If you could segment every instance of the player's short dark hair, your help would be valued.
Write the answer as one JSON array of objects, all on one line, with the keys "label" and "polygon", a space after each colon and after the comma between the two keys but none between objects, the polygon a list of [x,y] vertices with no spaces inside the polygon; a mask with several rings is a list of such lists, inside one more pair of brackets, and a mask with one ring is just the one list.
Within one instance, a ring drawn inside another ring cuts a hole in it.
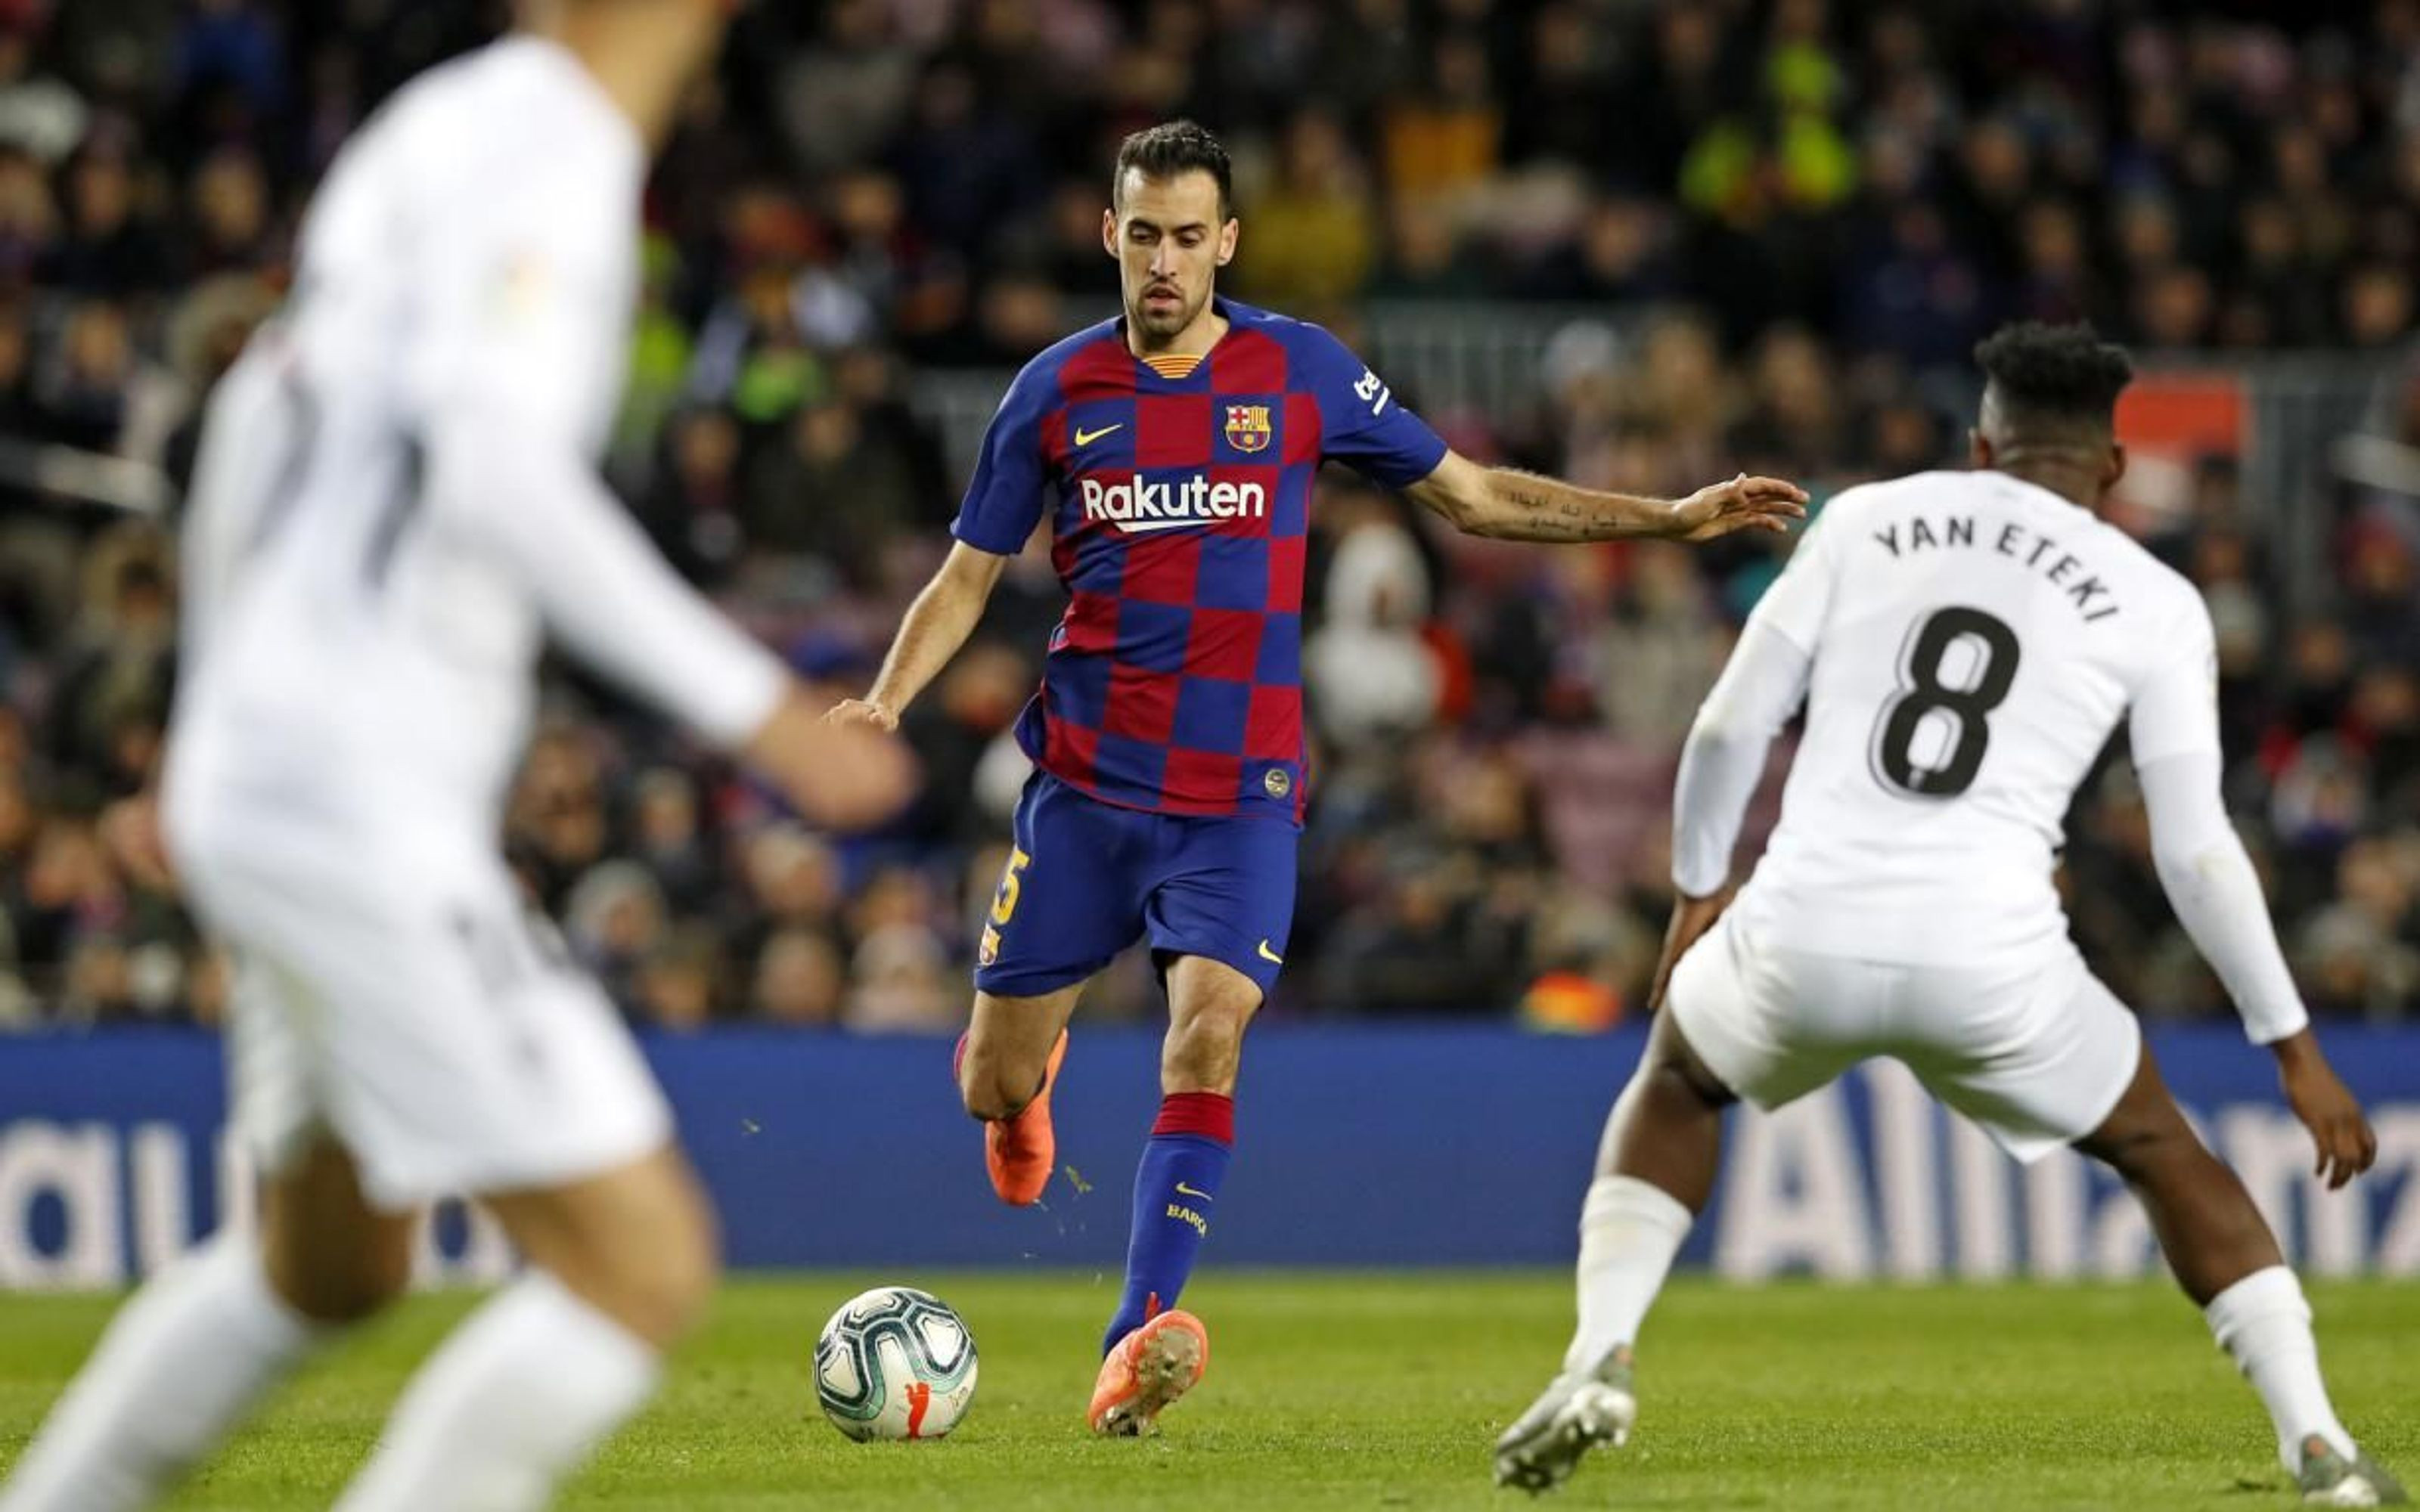
[{"label": "player's short dark hair", "polygon": [[2123,347],[2102,340],[2090,323],[2054,325],[2028,321],[2005,326],[1976,347],[1975,355],[2005,412],[2015,422],[2112,429],[2116,401],[2133,377],[2133,362]]},{"label": "player's short dark hair", "polygon": [[1233,189],[1232,162],[1227,149],[1216,135],[1191,119],[1175,119],[1130,134],[1125,138],[1118,151],[1112,189],[1112,206],[1121,205],[1126,173],[1135,169],[1150,178],[1167,180],[1192,170],[1209,173],[1218,183],[1221,221],[1232,217]]}]

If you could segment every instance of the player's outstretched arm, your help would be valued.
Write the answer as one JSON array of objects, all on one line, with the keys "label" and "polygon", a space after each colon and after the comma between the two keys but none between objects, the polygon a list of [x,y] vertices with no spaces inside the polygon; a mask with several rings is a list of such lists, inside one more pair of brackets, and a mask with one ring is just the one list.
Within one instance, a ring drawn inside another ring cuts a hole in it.
[{"label": "player's outstretched arm", "polygon": [[864,724],[885,731],[894,730],[907,708],[964,645],[977,625],[1009,559],[959,542],[908,610],[872,688],[863,699],[846,701],[825,717],[835,724]]},{"label": "player's outstretched arm", "polygon": [[2335,1073],[2308,1026],[2271,1045],[2279,1062],[2281,1086],[2290,1106],[2316,1141],[2314,1175],[2324,1179],[2330,1190],[2338,1189],[2371,1167],[2377,1156],[2377,1138],[2358,1100]]},{"label": "player's outstretched arm", "polygon": [[1764,769],[1771,744],[1805,696],[1812,662],[1803,650],[1758,616],[1752,618],[1720,677],[1701,706],[1683,748],[1674,796],[1673,876],[1677,899],[1651,990],[1650,1010],[1659,1009],[1671,969],[1691,946],[1716,921],[1729,899],[1731,858],[1746,810]]},{"label": "player's outstretched arm", "polygon": [[1649,499],[1586,488],[1561,480],[1512,469],[1483,467],[1450,451],[1434,471],[1407,490],[1415,501],[1435,511],[1464,533],[1485,537],[1539,542],[1584,543],[1644,536],[1699,543],[1744,530],[1785,531],[1792,520],[1805,517],[1806,492],[1787,480],[1742,475],[1678,500]]},{"label": "player's outstretched arm", "polygon": [[458,413],[437,430],[432,451],[432,488],[443,508],[458,510],[524,581],[550,633],[567,652],[764,772],[812,823],[841,829],[867,828],[895,815],[913,797],[914,764],[900,743],[876,732],[832,732],[819,725],[822,705],[792,678],[781,661],[678,579],[568,441],[500,417],[468,418]]},{"label": "player's outstretched arm", "polygon": [[2335,1189],[2368,1168],[2376,1158],[2376,1138],[2357,1100],[2336,1076],[2317,1041],[2279,946],[2255,869],[2225,810],[2220,785],[2221,762],[2213,750],[2204,748],[2163,756],[2137,767],[2150,825],[2154,864],[2179,919],[2228,991],[2253,1041],[2269,1045],[2277,1057],[2285,1096],[2316,1142],[2316,1173]]},{"label": "player's outstretched arm", "polygon": [[898,815],[913,798],[919,780],[914,763],[903,744],[886,731],[861,724],[830,722],[823,702],[794,685],[738,752],[744,762],[776,784],[800,813],[812,823],[840,830],[868,829]]}]

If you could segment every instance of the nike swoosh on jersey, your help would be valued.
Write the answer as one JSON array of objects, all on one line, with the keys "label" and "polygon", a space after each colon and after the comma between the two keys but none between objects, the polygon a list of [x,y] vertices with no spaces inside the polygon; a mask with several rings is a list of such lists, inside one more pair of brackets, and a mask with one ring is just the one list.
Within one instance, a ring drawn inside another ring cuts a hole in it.
[{"label": "nike swoosh on jersey", "polygon": [[1283,964],[1283,958],[1274,951],[1267,940],[1264,939],[1259,943],[1258,953],[1261,958],[1273,964]]},{"label": "nike swoosh on jersey", "polygon": [[1090,444],[1116,431],[1124,428],[1124,422],[1088,432],[1079,427],[1074,432],[1073,445],[1079,448]]},{"label": "nike swoosh on jersey", "polygon": [[1179,1181],[1174,1185],[1174,1190],[1178,1195],[1190,1196],[1206,1201],[1214,1200],[1210,1194]]}]

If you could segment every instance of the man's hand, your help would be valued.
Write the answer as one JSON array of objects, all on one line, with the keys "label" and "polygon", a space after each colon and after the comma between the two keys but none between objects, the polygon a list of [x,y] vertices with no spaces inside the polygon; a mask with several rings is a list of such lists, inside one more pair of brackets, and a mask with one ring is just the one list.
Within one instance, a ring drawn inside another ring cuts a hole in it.
[{"label": "man's hand", "polygon": [[1702,488],[1674,505],[1669,538],[1693,543],[1708,541],[1743,530],[1786,531],[1791,521],[1805,517],[1807,494],[1793,483],[1768,477],[1750,477],[1743,473],[1732,480]]},{"label": "man's hand", "polygon": [[100,816],[98,832],[103,845],[124,874],[147,890],[165,893],[176,889],[174,868],[165,844],[156,789],[147,788],[135,795],[110,804]]},{"label": "man's hand", "polygon": [[1647,1006],[1650,1014],[1662,1011],[1673,968],[1693,944],[1711,929],[1727,906],[1731,895],[1729,890],[1701,898],[1678,895],[1650,990]]},{"label": "man's hand", "polygon": [[899,720],[897,713],[879,703],[859,699],[849,699],[836,704],[822,716],[824,724],[835,726],[866,726],[887,733],[897,732]]},{"label": "man's hand", "polygon": [[873,828],[902,812],[917,794],[920,778],[911,754],[892,733],[896,718],[867,704],[870,716],[844,716],[847,703],[827,711],[802,689],[794,688],[740,753],[748,764],[777,784],[803,816],[815,825],[845,831]]},{"label": "man's hand", "polygon": [[2317,1153],[2314,1174],[2324,1179],[2329,1190],[2337,1190],[2371,1166],[2377,1155],[2377,1138],[2359,1103],[2332,1070],[2309,1027],[2272,1045],[2279,1062],[2281,1085],[2289,1106],[2314,1138]]}]

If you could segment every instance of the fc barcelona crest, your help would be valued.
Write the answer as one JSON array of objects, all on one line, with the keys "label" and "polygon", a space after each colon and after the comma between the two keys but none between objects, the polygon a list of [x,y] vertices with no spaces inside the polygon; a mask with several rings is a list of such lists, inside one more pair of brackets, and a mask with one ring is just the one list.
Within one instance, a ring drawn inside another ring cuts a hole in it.
[{"label": "fc barcelona crest", "polygon": [[1224,434],[1228,444],[1238,453],[1257,453],[1268,448],[1273,433],[1269,405],[1228,405],[1226,409]]}]

